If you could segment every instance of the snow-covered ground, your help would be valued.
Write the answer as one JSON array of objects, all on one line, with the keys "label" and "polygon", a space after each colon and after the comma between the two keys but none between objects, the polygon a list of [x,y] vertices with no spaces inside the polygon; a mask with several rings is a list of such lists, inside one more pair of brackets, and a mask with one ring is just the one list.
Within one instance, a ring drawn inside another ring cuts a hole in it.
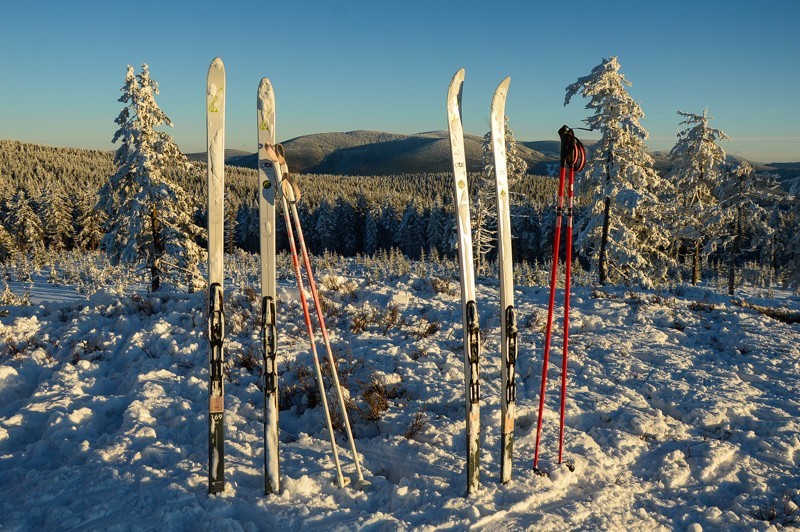
[{"label": "snow-covered ground", "polygon": [[[532,473],[547,288],[517,288],[515,298],[519,311],[518,414],[512,482],[499,485],[499,315],[496,281],[481,280],[478,303],[483,333],[481,491],[465,498],[464,383],[458,284],[413,274],[377,281],[345,272],[318,278],[328,303],[329,327],[342,374],[357,408],[351,415],[370,490],[338,489],[324,422],[307,373],[311,360],[294,282],[282,281],[279,290],[282,494],[264,496],[261,404],[256,293],[231,287],[226,295],[228,380],[226,384],[226,492],[220,497],[207,495],[207,354],[204,294],[157,293],[120,296],[98,291],[87,299],[66,288],[34,299],[33,307],[13,307],[0,320],[0,525],[4,530],[71,530],[450,529],[543,530],[598,529],[635,530],[763,529],[797,522],[800,493],[800,324],[787,324],[738,305],[710,290],[688,288],[664,293],[582,287],[574,289],[566,428],[566,457],[575,470],[556,464],[561,357],[559,325],[554,338],[540,464],[547,477]],[[752,292],[747,301],[799,311],[800,299],[784,292],[762,300]],[[340,452],[348,475],[355,473],[345,437],[339,433]],[[375,389],[386,398],[385,411],[375,399]]]}]

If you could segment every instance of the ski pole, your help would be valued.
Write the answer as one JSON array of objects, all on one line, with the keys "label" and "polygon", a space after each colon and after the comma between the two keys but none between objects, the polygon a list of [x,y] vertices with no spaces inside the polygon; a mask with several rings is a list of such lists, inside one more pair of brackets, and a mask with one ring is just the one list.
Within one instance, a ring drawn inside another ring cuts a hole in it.
[{"label": "ski pole", "polygon": [[549,360],[556,287],[557,283],[558,263],[564,194],[564,189],[566,170],[566,160],[563,143],[562,145],[559,176],[558,195],[553,245],[553,254],[552,258],[549,301],[544,346],[543,366],[541,384],[534,457],[534,471],[538,471],[538,458],[544,406]]},{"label": "ski pole", "polygon": [[[566,400],[569,320],[571,280],[572,243],[573,239],[574,175],[583,169],[585,162],[585,150],[570,128],[564,126],[558,131],[561,141],[560,168],[556,222],[555,226],[549,302],[545,339],[543,365],[534,459],[534,471],[538,472],[538,458],[548,369],[557,278],[559,249],[565,191],[563,186],[567,185],[566,195],[568,201],[566,211],[567,218],[565,272],[564,334],[563,342],[560,409],[559,444],[559,465],[563,460],[563,441]],[[569,176],[567,180],[567,168],[569,168]]]},{"label": "ski pole", "polygon": [[292,214],[312,296],[315,305],[316,313],[326,350],[333,380],[337,395],[357,474],[359,488],[370,484],[364,478],[361,469],[344,397],[338,376],[338,372],[329,337],[315,280],[313,274],[310,258],[304,238],[296,205],[299,195],[299,189],[291,178],[286,164],[282,145],[277,145],[278,153],[280,158],[281,172],[283,179],[291,189],[291,193],[294,200],[289,202]]},{"label": "ski pole", "polygon": [[566,212],[567,218],[565,272],[564,334],[562,356],[561,395],[558,464],[563,462],[563,449],[567,384],[567,372],[571,283],[571,270],[573,239],[574,178],[576,171],[582,170],[585,163],[585,152],[581,143],[574,135],[573,130],[563,128],[558,132],[562,138],[567,137],[567,150],[572,159],[567,161],[569,168],[569,177],[567,187],[567,205]]},{"label": "ski pole", "polygon": [[[331,447],[334,458],[339,488],[343,488],[346,484],[342,471],[328,404],[318,355],[315,342],[313,328],[307,302],[300,264],[297,252],[297,248],[290,218],[286,195],[282,190],[281,195],[285,223],[290,247],[290,252],[296,276],[300,301],[308,334],[315,367],[315,371],[320,391],[320,395],[325,414],[327,427],[329,432]],[[291,201],[295,201],[295,196],[290,189]],[[271,153],[269,157],[273,157],[274,150],[270,149]],[[278,160],[276,155],[273,160]]]}]

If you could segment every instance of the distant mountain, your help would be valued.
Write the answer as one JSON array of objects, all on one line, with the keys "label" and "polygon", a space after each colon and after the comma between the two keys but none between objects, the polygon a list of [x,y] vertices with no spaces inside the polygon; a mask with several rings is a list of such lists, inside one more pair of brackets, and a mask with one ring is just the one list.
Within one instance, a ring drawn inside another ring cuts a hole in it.
[{"label": "distant mountain", "polygon": [[[297,137],[283,142],[287,155],[290,171],[300,173],[347,175],[387,175],[446,172],[451,171],[449,136],[446,131],[435,131],[408,135],[366,130],[320,133]],[[542,175],[554,175],[558,169],[560,145],[558,140],[540,141],[516,141],[520,155],[528,164],[528,173]],[[468,169],[473,172],[481,168],[483,138],[475,135],[465,135],[465,150]],[[779,175],[784,183],[800,174],[800,163],[765,163],[750,162],[757,170],[773,172]],[[257,160],[256,154],[238,150],[226,150],[226,164],[248,168],[256,168]],[[668,151],[655,151],[650,153],[659,172],[666,173],[669,169]],[[206,153],[187,154],[190,160],[205,162]],[[584,143],[589,147],[595,142],[590,140]]]},{"label": "distant mountain", "polygon": [[[237,166],[243,166],[245,165],[235,164],[238,159],[249,156],[249,152],[241,150],[229,149],[225,149],[225,156],[226,164]],[[185,154],[190,161],[197,162],[207,162],[207,152],[199,152],[197,153],[193,153]]]},{"label": "distant mountain", "polygon": [[[408,173],[445,172],[452,170],[448,132],[442,131],[428,132],[410,135],[396,134],[383,132],[359,130],[348,132],[321,133],[297,137],[283,142],[291,172],[306,173],[348,175],[387,175]],[[467,165],[470,170],[478,170],[481,166],[483,138],[473,135],[465,135],[465,149]],[[257,159],[256,154],[229,153],[225,151],[227,164],[252,168],[256,168]],[[548,156],[519,144],[520,154],[531,167],[548,160]],[[205,160],[205,154],[192,154],[192,160]]]}]

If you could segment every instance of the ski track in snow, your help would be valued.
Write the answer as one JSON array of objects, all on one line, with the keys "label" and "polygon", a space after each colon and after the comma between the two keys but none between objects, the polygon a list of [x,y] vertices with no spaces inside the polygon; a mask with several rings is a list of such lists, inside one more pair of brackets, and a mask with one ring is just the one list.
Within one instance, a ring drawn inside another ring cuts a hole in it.
[{"label": "ski track in snow", "polygon": [[[358,401],[358,384],[377,374],[399,387],[380,421],[355,420],[353,427],[370,490],[338,489],[321,410],[300,402],[280,414],[282,494],[264,497],[262,404],[258,373],[231,362],[253,353],[260,362],[255,305],[233,285],[225,296],[229,327],[225,350],[231,377],[226,383],[226,492],[217,498],[207,495],[207,349],[204,293],[119,296],[101,292],[86,298],[60,286],[33,287],[33,307],[12,307],[0,323],[0,483],[8,488],[0,504],[0,528],[5,530],[322,529],[413,529],[550,530],[583,529],[670,530],[699,525],[704,529],[769,529],[753,515],[786,497],[800,503],[800,325],[782,323],[731,304],[726,298],[704,288],[686,288],[681,296],[612,288],[600,292],[582,286],[573,290],[565,448],[574,471],[556,463],[561,356],[561,315],[556,313],[540,459],[546,477],[532,473],[547,288],[517,288],[514,295],[519,314],[518,405],[512,482],[499,484],[500,412],[499,306],[496,280],[478,279],[478,307],[485,340],[481,372],[481,490],[465,498],[464,389],[460,299],[455,282],[450,293],[435,293],[428,279],[406,276],[377,283],[346,273],[356,288],[347,294],[328,289],[322,276],[319,290],[342,309],[328,324],[335,353],[355,370],[347,378],[351,395]],[[296,367],[311,363],[293,282],[279,284],[279,388],[297,384]],[[400,321],[385,332],[376,318],[360,333],[351,332],[352,316],[370,309],[376,313],[395,307]],[[411,440],[403,436],[417,412],[424,409],[428,422]],[[339,433],[340,456],[347,477],[355,473],[346,439]],[[800,299],[781,292],[777,304],[798,310]],[[428,334],[426,324],[436,324],[439,330]]]}]

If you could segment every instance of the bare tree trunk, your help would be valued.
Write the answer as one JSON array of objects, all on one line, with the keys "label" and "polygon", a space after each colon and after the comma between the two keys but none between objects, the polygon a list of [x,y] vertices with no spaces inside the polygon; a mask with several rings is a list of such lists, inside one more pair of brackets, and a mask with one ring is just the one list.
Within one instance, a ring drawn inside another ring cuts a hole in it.
[{"label": "bare tree trunk", "polygon": [[728,294],[732,296],[734,295],[735,285],[735,276],[736,260],[739,254],[742,230],[742,209],[740,206],[737,210],[736,221],[735,234],[733,243],[731,247],[729,268],[728,289]]},{"label": "bare tree trunk", "polygon": [[161,258],[164,252],[164,246],[161,240],[160,230],[156,213],[156,207],[153,206],[150,214],[152,246],[153,252],[150,261],[151,287],[151,293],[156,291],[160,288],[161,274],[159,264]]},{"label": "bare tree trunk", "polygon": [[692,285],[695,286],[700,282],[701,275],[700,266],[700,240],[696,240],[694,243],[693,261],[692,274]]},{"label": "bare tree trunk", "polygon": [[600,285],[605,285],[607,277],[607,258],[606,254],[608,237],[610,226],[610,207],[611,199],[607,196],[604,201],[604,215],[601,240],[600,244],[598,264],[598,279]]}]

